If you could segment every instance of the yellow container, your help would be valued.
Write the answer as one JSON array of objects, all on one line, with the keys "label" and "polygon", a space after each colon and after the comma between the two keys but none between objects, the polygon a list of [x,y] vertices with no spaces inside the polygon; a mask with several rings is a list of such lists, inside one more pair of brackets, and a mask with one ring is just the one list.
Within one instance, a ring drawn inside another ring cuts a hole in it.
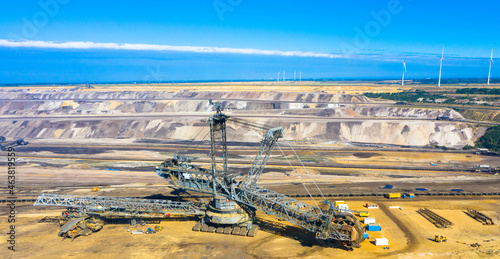
[{"label": "yellow container", "polygon": [[401,194],[399,193],[388,193],[387,196],[389,199],[393,199],[400,198],[401,196]]}]

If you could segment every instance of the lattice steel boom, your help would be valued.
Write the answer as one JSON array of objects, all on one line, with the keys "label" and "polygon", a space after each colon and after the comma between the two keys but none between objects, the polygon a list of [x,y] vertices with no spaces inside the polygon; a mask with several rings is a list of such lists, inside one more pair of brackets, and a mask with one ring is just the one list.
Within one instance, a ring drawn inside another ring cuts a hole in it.
[{"label": "lattice steel boom", "polygon": [[196,206],[191,202],[176,202],[165,200],[126,198],[101,197],[97,196],[78,196],[68,195],[46,194],[42,194],[37,199],[34,206],[59,206],[77,208],[83,210],[90,215],[129,217],[163,217],[167,214],[202,215],[206,214],[203,210]]}]

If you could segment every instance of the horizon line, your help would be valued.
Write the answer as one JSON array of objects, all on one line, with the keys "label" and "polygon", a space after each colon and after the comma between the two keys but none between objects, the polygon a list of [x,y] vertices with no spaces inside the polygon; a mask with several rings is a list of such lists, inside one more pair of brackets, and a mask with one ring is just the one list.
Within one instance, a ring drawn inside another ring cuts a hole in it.
[{"label": "horizon line", "polygon": [[[0,83],[0,86],[12,86],[35,85],[56,85],[60,86],[69,85],[94,84],[96,85],[109,84],[135,84],[139,85],[144,84],[165,84],[188,83],[206,83],[241,82],[283,82],[275,79],[224,79],[216,80],[218,79],[206,80],[190,80],[187,79],[183,80],[175,80],[153,81],[145,81],[141,80],[133,81],[96,81],[92,82],[88,81],[84,82],[83,81],[71,82],[42,82],[20,83]],[[323,82],[327,81],[338,82],[353,82],[357,81],[364,82],[373,82],[396,81],[401,81],[401,79],[393,78],[379,78],[373,77],[357,78],[351,77],[353,78],[306,78],[301,81],[295,80],[285,81],[288,82]],[[459,80],[457,81],[466,80],[486,80],[486,78],[476,77],[466,77],[462,78],[454,77],[449,78],[442,78],[442,81]],[[414,78],[412,79],[405,79],[405,81],[413,81],[414,83],[418,83],[418,81],[437,81],[437,78]],[[500,78],[491,78],[491,80],[500,80]],[[446,82],[443,84],[456,84],[455,82],[451,83]],[[479,82],[478,82],[470,84],[484,84]],[[493,82],[493,84],[498,84],[499,82]]]}]

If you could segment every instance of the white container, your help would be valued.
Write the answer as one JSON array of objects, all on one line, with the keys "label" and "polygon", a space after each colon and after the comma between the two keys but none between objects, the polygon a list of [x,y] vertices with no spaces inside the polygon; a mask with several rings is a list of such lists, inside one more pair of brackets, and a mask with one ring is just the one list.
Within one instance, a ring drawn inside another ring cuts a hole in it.
[{"label": "white container", "polygon": [[365,218],[364,219],[364,224],[372,224],[376,223],[375,218],[371,217],[367,217]]},{"label": "white container", "polygon": [[387,246],[389,245],[388,240],[387,238],[376,238],[375,241],[375,245],[378,246]]},{"label": "white container", "polygon": [[349,210],[349,208],[347,204],[338,204],[338,208],[341,210],[345,210],[345,211]]}]

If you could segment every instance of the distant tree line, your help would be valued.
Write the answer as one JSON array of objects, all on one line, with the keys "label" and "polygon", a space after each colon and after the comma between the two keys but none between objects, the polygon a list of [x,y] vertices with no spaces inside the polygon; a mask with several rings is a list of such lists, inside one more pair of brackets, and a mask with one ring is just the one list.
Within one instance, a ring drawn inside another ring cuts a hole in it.
[{"label": "distant tree line", "polygon": [[437,99],[448,99],[442,103],[454,103],[455,99],[449,97],[443,94],[432,94],[428,92],[421,90],[416,89],[418,90],[414,91],[408,91],[393,93],[374,93],[368,92],[363,94],[369,98],[379,98],[397,101],[414,102],[420,102],[418,99],[423,98],[421,102],[428,103],[433,103]]},{"label": "distant tree line", "polygon": [[457,89],[456,92],[458,94],[476,94],[493,95],[500,95],[500,89],[479,88],[464,88],[462,89]]},{"label": "distant tree line", "polygon": [[476,143],[476,147],[489,149],[493,151],[500,152],[500,126],[495,126],[487,129],[485,133]]},{"label": "distant tree line", "polygon": [[[418,89],[414,91],[407,91],[392,93],[371,93],[373,92],[364,93],[365,96],[371,98],[380,98],[389,100],[410,102],[411,103],[419,102],[428,103],[434,103],[436,99],[447,99],[441,103],[448,104],[454,104],[456,100],[463,100],[470,99],[470,97],[460,96],[448,96],[446,92],[442,93],[430,93],[423,90]],[[455,94],[471,94],[494,95],[500,95],[500,89],[476,88],[465,88],[455,90]],[[484,101],[498,101],[498,97],[493,97],[491,98],[480,98]],[[489,106],[485,102],[484,106]]]}]

